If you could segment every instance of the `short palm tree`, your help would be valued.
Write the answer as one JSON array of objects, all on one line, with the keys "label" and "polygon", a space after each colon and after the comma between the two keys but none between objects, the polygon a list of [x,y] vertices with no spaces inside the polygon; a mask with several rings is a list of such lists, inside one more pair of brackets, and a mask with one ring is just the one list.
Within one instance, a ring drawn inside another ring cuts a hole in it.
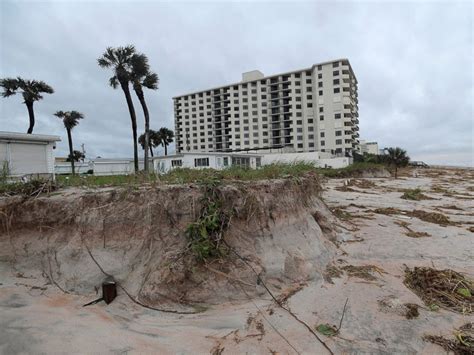
[{"label": "short palm tree", "polygon": [[395,179],[397,178],[398,170],[398,168],[402,167],[407,166],[410,160],[409,156],[408,156],[406,151],[398,147],[394,147],[396,148],[390,148],[386,149],[387,153],[386,154],[386,158],[385,158],[388,164],[394,167],[394,171]]},{"label": "short palm tree", "polygon": [[[84,118],[84,115],[82,113],[75,111],[57,111],[54,115],[63,120],[64,125],[67,131],[69,147],[69,157],[74,157],[74,153],[73,146],[71,130],[79,123],[79,120]],[[70,159],[72,170],[72,174],[75,175],[75,168],[74,159]]]},{"label": "short palm tree", "polygon": [[103,68],[112,68],[114,75],[109,79],[109,83],[115,90],[120,84],[120,86],[124,93],[129,110],[132,126],[133,143],[134,153],[134,168],[137,173],[139,168],[138,161],[137,130],[137,124],[135,110],[130,92],[129,85],[132,79],[132,59],[136,52],[134,46],[130,45],[125,47],[120,47],[114,48],[110,47],[106,49],[101,58],[98,59],[98,65]]},{"label": "short palm tree", "polygon": [[163,127],[158,130],[157,135],[157,145],[161,145],[164,147],[165,153],[165,157],[167,154],[167,147],[169,144],[173,142],[174,135],[173,131],[167,128]]},{"label": "short palm tree", "polygon": [[15,95],[19,91],[21,91],[23,98],[29,114],[29,127],[27,131],[28,134],[32,134],[35,123],[35,119],[33,106],[34,102],[43,99],[42,93],[52,94],[54,91],[52,87],[42,81],[30,80],[26,80],[18,77],[16,78],[6,78],[0,80],[0,86],[5,90],[1,93],[3,97],[7,97]]},{"label": "short palm tree", "polygon": [[143,54],[135,54],[132,58],[132,76],[131,81],[135,92],[143,109],[145,121],[145,132],[143,148],[144,150],[144,167],[145,171],[148,171],[148,149],[150,145],[150,133],[149,128],[150,120],[149,113],[144,96],[143,88],[147,88],[153,90],[158,90],[158,76],[156,73],[150,72],[150,68],[148,62],[148,58]]},{"label": "short palm tree", "polygon": [[[156,146],[156,140],[157,132],[151,129],[149,129],[149,146],[148,144],[150,154],[152,158],[154,156],[152,147],[153,148],[157,147]],[[145,149],[145,133],[144,133],[139,136],[138,141],[144,151]]]}]

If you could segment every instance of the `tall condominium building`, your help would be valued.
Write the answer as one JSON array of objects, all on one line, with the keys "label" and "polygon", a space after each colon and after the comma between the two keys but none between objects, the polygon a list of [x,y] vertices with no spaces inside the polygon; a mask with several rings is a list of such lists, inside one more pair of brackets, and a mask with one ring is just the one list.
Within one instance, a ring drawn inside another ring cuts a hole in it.
[{"label": "tall condominium building", "polygon": [[241,82],[179,96],[173,98],[174,104],[176,143],[176,152],[209,152],[270,150],[278,148],[286,152],[304,152],[319,151],[348,156],[358,149],[359,142],[357,81],[348,59],[339,59],[314,65],[310,68],[265,77],[260,71],[254,71],[243,74]]}]

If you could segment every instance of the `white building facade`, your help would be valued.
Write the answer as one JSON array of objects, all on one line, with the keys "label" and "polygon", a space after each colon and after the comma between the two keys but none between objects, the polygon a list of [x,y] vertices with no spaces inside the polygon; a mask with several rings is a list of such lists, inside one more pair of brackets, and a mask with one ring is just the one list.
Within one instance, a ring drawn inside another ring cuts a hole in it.
[{"label": "white building facade", "polygon": [[269,151],[280,148],[287,152],[326,152],[339,156],[351,156],[353,151],[359,151],[358,103],[357,80],[348,59],[340,59],[314,65],[308,68],[266,77],[259,71],[244,73],[241,82],[185,95],[174,97],[176,147],[177,153],[190,152],[235,152],[253,150]]},{"label": "white building facade", "polygon": [[360,153],[363,154],[368,154],[379,155],[379,151],[378,144],[377,142],[368,142],[364,140],[361,140],[360,143]]},{"label": "white building facade", "polygon": [[57,142],[61,140],[59,136],[21,133],[0,131],[0,167],[2,174],[13,180],[35,178],[54,178],[54,151]]},{"label": "white building facade", "polygon": [[221,170],[235,166],[246,168],[255,169],[261,166],[262,162],[262,156],[257,154],[253,154],[219,153],[180,153],[173,155],[153,157],[154,171],[160,174],[166,173],[176,168],[181,168],[202,169],[211,168],[217,170]]}]

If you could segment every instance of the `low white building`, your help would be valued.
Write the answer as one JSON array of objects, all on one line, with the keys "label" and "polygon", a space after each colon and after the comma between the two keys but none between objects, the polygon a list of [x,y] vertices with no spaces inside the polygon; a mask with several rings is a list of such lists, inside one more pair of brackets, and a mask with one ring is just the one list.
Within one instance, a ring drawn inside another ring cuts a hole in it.
[{"label": "low white building", "polygon": [[54,178],[54,156],[53,151],[56,147],[56,142],[61,140],[59,136],[21,133],[0,131],[0,160],[2,175],[6,175],[13,180],[24,178]]},{"label": "low white building", "polygon": [[233,166],[245,167],[254,169],[260,167],[262,163],[262,156],[257,154],[237,153],[183,153],[174,155],[162,156],[153,158],[154,167],[154,171],[161,174],[166,173],[175,168],[193,168],[197,169],[210,168],[220,170]]},{"label": "low white building", "polygon": [[316,167],[327,168],[342,168],[352,164],[352,158],[346,157],[331,157],[330,153],[318,152],[294,153],[270,153],[264,154],[228,152],[230,153],[206,153],[182,153],[173,155],[156,157],[153,158],[154,167],[154,171],[158,173],[166,173],[175,168],[188,168],[197,169],[210,168],[220,170],[234,166],[244,167],[254,169],[258,168],[261,166],[280,163],[285,164],[303,162],[314,164]]}]

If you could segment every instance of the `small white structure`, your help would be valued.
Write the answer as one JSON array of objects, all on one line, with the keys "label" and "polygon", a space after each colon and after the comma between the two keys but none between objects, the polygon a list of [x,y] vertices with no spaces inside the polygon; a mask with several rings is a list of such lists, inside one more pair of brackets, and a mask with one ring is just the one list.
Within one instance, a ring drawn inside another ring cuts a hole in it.
[{"label": "small white structure", "polygon": [[53,151],[56,147],[56,142],[61,140],[59,136],[21,133],[0,131],[0,169],[9,177],[14,180],[22,178],[54,178],[54,158]]},{"label": "small white structure", "polygon": [[161,174],[166,173],[175,168],[193,168],[197,169],[210,168],[220,170],[233,166],[245,167],[254,169],[260,167],[262,163],[262,156],[257,154],[235,153],[182,153],[173,155],[156,157],[153,158],[154,167],[154,171]]}]

